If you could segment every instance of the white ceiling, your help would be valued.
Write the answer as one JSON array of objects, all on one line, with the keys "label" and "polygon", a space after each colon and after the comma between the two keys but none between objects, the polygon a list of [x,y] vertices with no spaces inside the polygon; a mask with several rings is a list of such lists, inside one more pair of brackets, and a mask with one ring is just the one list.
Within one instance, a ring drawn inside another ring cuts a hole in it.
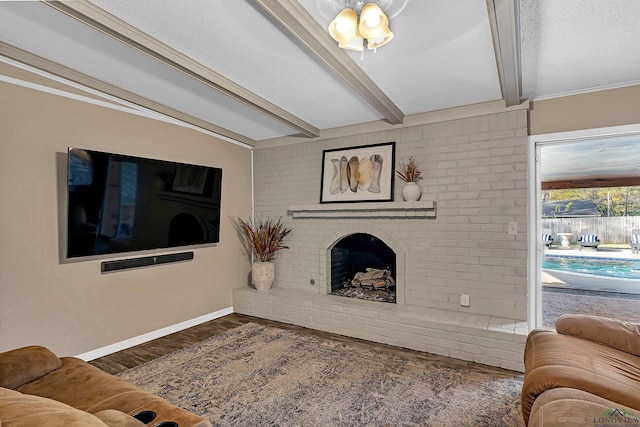
[{"label": "white ceiling", "polygon": [[[35,64],[50,71],[52,62],[57,73],[69,78],[81,73],[114,92],[128,94],[130,100],[251,145],[275,138],[303,133],[307,138],[333,128],[384,120],[396,124],[406,116],[503,99],[512,104],[508,95],[536,99],[640,83],[640,0],[408,0],[403,10],[389,22],[396,39],[374,52],[350,53],[340,50],[324,31],[337,7],[334,0],[100,0],[69,2],[67,6],[36,1],[0,1],[0,54],[28,63],[23,50],[47,61]],[[406,0],[385,1],[391,11]],[[509,31],[514,33],[513,49],[509,50]],[[493,45],[501,46],[497,61]]]}]

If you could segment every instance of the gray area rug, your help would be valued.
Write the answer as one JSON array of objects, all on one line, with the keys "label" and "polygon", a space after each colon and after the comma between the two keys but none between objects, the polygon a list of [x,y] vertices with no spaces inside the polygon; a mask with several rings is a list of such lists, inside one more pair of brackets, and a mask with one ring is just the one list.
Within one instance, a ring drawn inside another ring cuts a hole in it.
[{"label": "gray area rug", "polygon": [[455,369],[440,361],[409,357],[256,324],[250,323],[127,371],[119,375],[142,388],[194,413],[210,419],[215,426],[512,426],[523,426],[520,406],[521,379],[517,378],[500,378],[480,370]]}]

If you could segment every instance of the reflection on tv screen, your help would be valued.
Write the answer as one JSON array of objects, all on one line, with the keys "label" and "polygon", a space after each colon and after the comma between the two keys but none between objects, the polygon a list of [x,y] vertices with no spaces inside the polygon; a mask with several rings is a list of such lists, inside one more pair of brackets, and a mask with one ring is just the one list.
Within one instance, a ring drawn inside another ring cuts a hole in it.
[{"label": "reflection on tv screen", "polygon": [[222,170],[218,168],[142,158],[75,148],[70,148],[68,154],[68,226],[67,257],[75,257],[202,244],[217,243],[219,239]]}]

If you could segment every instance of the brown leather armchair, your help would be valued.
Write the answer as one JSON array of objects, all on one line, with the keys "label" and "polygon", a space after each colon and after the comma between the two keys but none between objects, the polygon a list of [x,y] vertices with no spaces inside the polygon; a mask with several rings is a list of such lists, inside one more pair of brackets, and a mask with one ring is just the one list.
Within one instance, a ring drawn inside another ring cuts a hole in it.
[{"label": "brown leather armchair", "polygon": [[629,424],[627,417],[638,417],[636,424],[640,425],[640,324],[626,323],[613,319],[584,315],[563,315],[556,321],[556,330],[536,329],[529,334],[525,349],[525,374],[521,397],[523,416],[528,426],[582,426],[606,423],[598,418],[618,417],[614,422]]}]

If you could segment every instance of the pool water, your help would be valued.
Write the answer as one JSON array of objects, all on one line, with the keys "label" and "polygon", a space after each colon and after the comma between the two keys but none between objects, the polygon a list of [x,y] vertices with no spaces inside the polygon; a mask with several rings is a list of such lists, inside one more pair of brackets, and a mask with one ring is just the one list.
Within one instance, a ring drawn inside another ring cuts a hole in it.
[{"label": "pool water", "polygon": [[548,255],[543,258],[542,265],[542,269],[547,269],[558,270],[577,273],[589,274],[608,277],[630,279],[640,279],[640,260],[613,259],[582,257],[562,256],[552,256]]}]

